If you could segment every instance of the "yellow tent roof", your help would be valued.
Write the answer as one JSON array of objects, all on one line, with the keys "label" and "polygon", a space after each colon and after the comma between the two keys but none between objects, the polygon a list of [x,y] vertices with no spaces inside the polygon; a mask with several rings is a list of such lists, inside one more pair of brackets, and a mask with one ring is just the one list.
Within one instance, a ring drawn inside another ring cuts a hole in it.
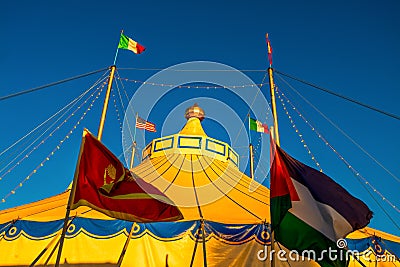
[{"label": "yellow tent roof", "polygon": [[153,140],[146,148],[143,155],[146,160],[131,170],[134,174],[155,186],[168,196],[180,209],[185,220],[193,220],[202,219],[226,223],[238,223],[247,224],[260,223],[269,219],[269,190],[238,170],[238,156],[229,145],[209,137],[205,133],[198,117],[191,117],[183,128],[178,134]]},{"label": "yellow tent roof", "polygon": [[[264,226],[263,222],[270,222],[269,205],[269,189],[252,180],[238,169],[239,155],[227,144],[207,136],[201,125],[201,112],[189,110],[190,114],[198,112],[199,116],[189,116],[187,123],[178,134],[155,139],[145,148],[142,155],[143,161],[132,170],[135,177],[143,179],[158,188],[177,204],[183,214],[185,221],[200,220],[213,221],[224,224],[253,225]],[[193,252],[194,242],[190,227],[179,235],[168,238],[157,236],[150,230],[141,230],[146,224],[135,224],[138,229],[129,246],[124,266],[138,265],[143,266],[161,266],[165,261],[165,257],[176,266],[187,266]],[[111,233],[109,237],[100,236],[85,229],[79,230],[74,224],[82,225],[78,218],[68,229],[75,237],[67,239],[63,256],[68,262],[94,264],[115,263],[126,239],[127,230],[122,230],[117,233]],[[1,233],[6,240],[0,248],[6,257],[0,260],[0,265],[29,265],[46,245],[53,247],[57,238],[56,233],[46,236],[33,238],[11,224],[10,228]],[[254,238],[231,245],[221,236],[211,234],[207,242],[207,258],[210,265],[223,266],[234,262],[239,266],[264,266],[263,262],[257,261],[254,255],[265,246]],[[64,193],[22,206],[0,211],[0,224],[18,220],[49,222],[64,219],[70,188]],[[400,238],[371,228],[366,227],[350,234],[349,239],[362,239],[374,236],[400,243]],[[71,215],[80,218],[101,219],[113,223],[121,223],[85,206],[71,211]],[[195,265],[203,266],[201,251],[199,248],[195,258]],[[98,223],[92,221],[88,227],[96,227]],[[292,266],[303,266],[302,263],[291,262]],[[49,256],[47,251],[45,256],[40,260],[40,264]],[[278,262],[278,266],[287,266],[284,262]],[[225,226],[233,230],[241,227]],[[50,263],[54,263],[54,254],[51,258]],[[14,237],[13,233],[22,233]],[[378,266],[387,266],[380,262]],[[317,264],[308,262],[309,266]],[[355,261],[354,266],[360,266]]]},{"label": "yellow tent roof", "polygon": [[[41,222],[57,220],[64,218],[69,197],[70,189],[62,193],[39,201],[34,202],[24,205],[0,211],[0,224],[20,219],[34,221],[41,221]],[[71,211],[71,216],[76,216],[85,218],[106,219],[113,219],[99,212],[95,211],[88,207],[81,206],[77,209]]]}]

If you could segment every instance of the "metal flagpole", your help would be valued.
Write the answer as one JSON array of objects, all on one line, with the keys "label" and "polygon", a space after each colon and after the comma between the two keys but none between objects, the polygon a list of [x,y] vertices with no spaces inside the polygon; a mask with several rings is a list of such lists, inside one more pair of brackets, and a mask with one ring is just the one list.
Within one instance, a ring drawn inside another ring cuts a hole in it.
[{"label": "metal flagpole", "polygon": [[132,144],[132,153],[130,163],[129,169],[132,169],[134,165],[134,158],[136,150],[136,142],[135,140]]},{"label": "metal flagpole", "polygon": [[135,223],[133,223],[130,231],[126,241],[124,245],[123,249],[120,255],[117,263],[117,267],[120,267],[122,263],[127,249],[131,238],[132,237],[135,225]]},{"label": "metal flagpole", "polygon": [[204,219],[201,219],[201,227],[202,235],[203,251],[203,266],[206,267],[207,267],[207,263],[206,248],[206,244],[205,235],[206,237],[205,228]]},{"label": "metal flagpole", "polygon": [[[59,267],[65,236],[68,225],[69,217],[74,195],[75,195],[77,177],[80,159],[81,155],[83,151],[84,143],[84,136],[82,140],[79,156],[71,189],[65,215],[62,233],[60,238],[60,242],[55,266]],[[117,48],[116,54],[114,60],[114,65],[110,67],[110,74],[105,98],[101,117],[99,127],[97,140],[101,141],[102,136],[105,122],[108,105],[113,81],[116,68],[115,64],[117,57],[119,48]],[[122,35],[122,30],[121,33]]]},{"label": "metal flagpole", "polygon": [[[117,46],[117,48],[114,59],[113,65],[116,65],[116,62],[118,54],[119,49]],[[120,38],[120,40],[123,33],[123,29],[121,31]]]},{"label": "metal flagpole", "polygon": [[135,118],[135,123],[134,134],[133,139],[135,140],[133,140],[135,143],[136,137],[137,127],[136,126],[138,118],[138,113],[137,111]]},{"label": "metal flagpole", "polygon": [[250,166],[250,176],[253,180],[254,178],[254,160],[253,151],[253,147],[251,139],[251,133],[250,118],[250,114],[248,114],[248,121],[249,137],[250,141],[249,144],[249,148]]},{"label": "metal flagpole", "polygon": [[98,140],[101,141],[102,136],[105,122],[110,95],[111,90],[114,77],[115,69],[116,71],[116,67],[114,64],[112,67],[111,65],[111,70],[107,88],[105,99],[104,101],[102,113],[99,126],[98,135]]},{"label": "metal flagpole", "polygon": [[85,136],[84,138],[85,132],[84,130],[78,160],[76,166],[74,177],[69,197],[68,203],[66,209],[66,214],[64,220],[62,232],[60,239],[60,243],[58,249],[57,257],[55,267],[59,267],[65,236],[67,229],[69,225],[69,220],[70,212],[72,204],[76,189],[76,182],[78,177],[80,160],[83,151]]},{"label": "metal flagpole", "polygon": [[[274,134],[274,139],[277,146],[280,146],[280,143],[278,127],[278,120],[276,108],[275,87],[273,76],[272,61],[272,50],[268,37],[268,32],[266,35],[267,44],[268,48],[269,66],[268,70],[269,82],[270,91],[271,103],[274,121],[274,128],[273,126]],[[271,252],[274,248],[275,238],[273,229],[271,227]],[[270,253],[272,254],[271,261],[271,267],[275,267],[275,258],[274,254]]]},{"label": "metal flagpole", "polygon": [[[122,263],[127,249],[133,234],[135,224],[133,223],[130,231],[120,255],[117,263],[117,267],[120,267]],[[134,160],[136,144],[136,141],[134,141],[132,145],[132,152],[129,169],[132,169],[134,164]],[[135,129],[136,131],[136,128]]]},{"label": "metal flagpole", "polygon": [[254,179],[254,159],[253,150],[253,146],[250,142],[249,146],[249,150],[250,162],[250,178]]}]

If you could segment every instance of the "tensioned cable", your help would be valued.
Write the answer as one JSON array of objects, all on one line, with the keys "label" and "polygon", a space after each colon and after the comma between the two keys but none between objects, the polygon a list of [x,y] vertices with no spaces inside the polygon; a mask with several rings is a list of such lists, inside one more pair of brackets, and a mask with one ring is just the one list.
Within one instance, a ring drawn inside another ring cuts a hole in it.
[{"label": "tensioned cable", "polygon": [[[87,114],[91,109],[96,101],[103,90],[104,87],[99,87],[93,94],[97,92],[97,94],[92,101],[89,106],[86,110],[81,116],[75,124],[70,130],[67,134],[58,144],[47,156],[30,174],[26,177],[12,190],[6,195],[5,195],[1,201],[3,203],[5,202],[8,197],[14,194],[15,194],[16,190],[22,187],[24,183],[30,179],[32,175],[36,173],[38,169],[39,169],[44,166],[45,163],[50,160],[50,159],[55,153],[55,152],[59,150],[64,142],[69,138],[77,127],[85,117]],[[75,113],[73,113],[66,119],[69,119]],[[83,103],[87,103],[87,99],[86,101]]]},{"label": "tensioned cable", "polygon": [[186,88],[191,89],[189,88],[196,89],[217,89],[234,88],[234,89],[238,88],[257,87],[261,87],[266,84],[260,83],[262,84],[250,84],[234,85],[214,86],[193,85],[186,85],[162,83],[156,83],[144,81],[130,79],[118,77],[118,79],[130,82],[146,85],[156,86],[160,87],[179,88]]},{"label": "tensioned cable", "polygon": [[[15,164],[9,169],[0,176],[0,181],[16,167],[19,165],[27,158],[36,150],[42,145],[51,137],[52,137],[55,132],[61,128],[61,126],[65,124],[69,118],[71,118],[77,110],[78,111],[94,94],[93,92],[85,101],[78,106],[72,113],[54,129],[53,129],[49,135],[48,135],[32,149],[22,158]],[[54,125],[71,109],[79,102],[75,102],[75,104],[69,107],[67,111],[65,111],[63,115],[50,125],[47,129],[28,146],[21,152],[11,161],[5,166],[0,170],[0,172],[1,172],[15,161],[24,152],[30,147]],[[97,88],[96,91],[103,88],[105,84],[103,82],[103,85]]]},{"label": "tensioned cable", "polygon": [[[128,102],[126,111],[125,112],[125,117],[127,113],[128,115],[128,107],[129,109],[132,113],[135,117],[136,116],[135,113],[134,109],[133,109],[132,105],[128,104],[130,103],[130,100],[126,90],[125,91],[125,87],[123,86],[125,98],[126,98]],[[145,140],[145,136],[144,132],[146,131],[138,131],[141,135],[143,140]],[[128,127],[130,129],[129,119],[128,121],[127,119]],[[131,139],[133,140],[132,134],[130,131]],[[121,84],[123,84],[122,81]],[[133,126],[136,127],[136,125]],[[146,144],[145,145],[146,147]]]},{"label": "tensioned cable", "polygon": [[0,101],[19,96],[25,94],[40,90],[53,86],[67,82],[81,78],[85,77],[101,72],[105,71],[109,69],[109,67],[108,67],[106,68],[105,68],[90,72],[80,75],[75,76],[70,78],[65,79],[55,82],[44,85],[30,89],[11,94],[4,96],[0,97]]},{"label": "tensioned cable", "polygon": [[297,81],[310,86],[317,89],[325,92],[348,101],[364,107],[377,112],[393,118],[399,120],[400,120],[400,116],[390,113],[361,102],[346,96],[337,93],[322,87],[306,81],[288,74],[279,71],[275,69],[274,68],[274,72],[282,75]]},{"label": "tensioned cable", "polygon": [[243,125],[247,124],[245,122],[247,118],[250,113],[251,109],[254,104],[254,103],[256,100],[258,95],[260,94],[262,86],[264,85],[264,82],[268,74],[268,73],[265,69],[264,71],[265,73],[260,85],[259,89],[254,97],[254,98],[249,108],[247,113],[246,114],[242,124],[238,132],[232,145],[233,147],[236,144],[237,140],[238,139],[241,132],[245,126]]},{"label": "tensioned cable", "polygon": [[324,118],[335,128],[348,139],[357,147],[371,159],[397,181],[400,182],[400,178],[395,175],[367,151],[343,130],[329,118],[321,111],[307,99],[297,90],[290,84],[279,75],[278,74],[278,78],[279,78],[291,89],[309,105],[315,110]]},{"label": "tensioned cable", "polygon": [[225,70],[221,70],[209,69],[211,70],[203,69],[184,69],[158,68],[135,68],[127,67],[125,68],[119,68],[117,69],[124,70],[130,70],[149,71],[162,71],[181,72],[263,72],[266,70],[264,69],[252,69],[234,70],[229,70],[223,69]]},{"label": "tensioned cable", "polygon": [[[289,113],[289,111],[286,106],[282,97],[277,92],[277,95],[282,105],[283,109],[287,116],[287,117],[291,124],[293,129],[300,139],[300,141],[305,149],[306,149],[308,154],[311,158],[320,172],[324,172],[323,171],[321,167],[320,164],[316,159],[315,155],[314,155],[305,141],[302,134],[300,132],[295,122],[294,123],[294,119]],[[278,87],[277,90],[278,91]]]},{"label": "tensioned cable", "polygon": [[115,94],[115,90],[113,87],[111,93],[112,91],[113,102],[114,106],[117,119],[117,121],[118,121],[121,132],[122,132],[122,122],[120,117],[121,117],[120,115],[119,108],[118,108]]},{"label": "tensioned cable", "polygon": [[[0,157],[2,155],[19,143],[27,137],[43,126],[45,124],[69,107],[71,107],[67,110],[69,110],[92,89],[105,79],[105,77],[104,77],[107,72],[104,75],[98,79],[91,87],[84,92],[69,103],[55,113],[47,119],[41,123],[14,143],[5,149],[0,153]],[[61,116],[61,117],[65,115],[65,113]]]},{"label": "tensioned cable", "polygon": [[[120,103],[125,113],[128,111],[125,109],[125,105],[124,105],[120,90],[118,84],[118,80],[120,81],[123,91],[126,92],[125,87],[120,77],[118,70],[117,69],[116,74],[119,77],[117,78],[119,79],[115,78],[117,90],[119,98]],[[127,122],[128,129],[131,140],[135,141],[137,140],[133,140],[134,138],[132,132],[131,126],[129,120],[129,119],[125,122]],[[129,106],[129,100],[127,96],[128,104]],[[135,126],[136,128],[136,125]]]},{"label": "tensioned cable", "polygon": [[73,104],[78,101],[92,89],[99,83],[103,80],[105,79],[105,74],[108,72],[106,72],[88,89],[80,95],[65,106],[51,116],[33,129],[28,133],[15,142],[7,148],[0,153],[0,156],[4,154],[6,152],[24,139],[38,129],[43,125],[56,116],[69,106]]},{"label": "tensioned cable", "polygon": [[389,204],[390,206],[398,212],[400,212],[400,210],[374,187],[356,170],[349,163],[320,133],[314,126],[309,123],[309,122],[298,110],[280,90],[276,90],[278,97],[284,97],[287,101],[292,107],[306,123],[329,148],[333,151],[350,170],[357,180],[363,187],[371,197],[374,201],[381,209],[397,228],[400,229],[399,225],[395,221],[390,215],[382,206],[372,194],[368,189],[367,186],[374,192],[382,198],[382,200]]}]

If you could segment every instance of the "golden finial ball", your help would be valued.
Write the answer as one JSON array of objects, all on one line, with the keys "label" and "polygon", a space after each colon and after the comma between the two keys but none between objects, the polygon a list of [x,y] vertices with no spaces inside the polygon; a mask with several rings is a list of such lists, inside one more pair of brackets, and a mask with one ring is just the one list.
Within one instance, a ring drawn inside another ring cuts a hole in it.
[{"label": "golden finial ball", "polygon": [[201,107],[200,108],[196,102],[194,105],[186,109],[185,114],[185,118],[188,120],[190,118],[196,117],[197,118],[201,121],[204,119],[205,114],[204,110]]}]

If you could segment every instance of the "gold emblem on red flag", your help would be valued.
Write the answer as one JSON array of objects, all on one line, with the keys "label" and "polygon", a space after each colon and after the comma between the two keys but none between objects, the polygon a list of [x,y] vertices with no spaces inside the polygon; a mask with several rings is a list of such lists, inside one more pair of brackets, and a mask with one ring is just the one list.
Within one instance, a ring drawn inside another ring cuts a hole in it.
[{"label": "gold emblem on red flag", "polygon": [[116,178],[116,168],[111,164],[110,164],[105,168],[104,173],[104,185],[107,185],[113,183]]}]

